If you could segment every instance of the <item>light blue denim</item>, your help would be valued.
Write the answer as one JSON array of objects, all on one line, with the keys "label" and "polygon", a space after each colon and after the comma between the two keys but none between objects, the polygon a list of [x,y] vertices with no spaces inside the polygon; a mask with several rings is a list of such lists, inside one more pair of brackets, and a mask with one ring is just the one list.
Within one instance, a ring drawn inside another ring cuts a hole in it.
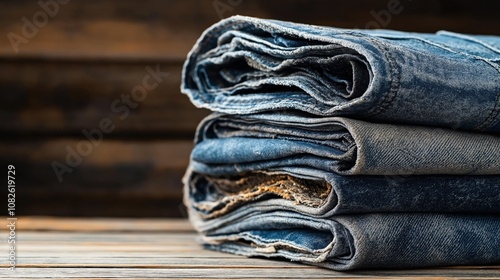
[{"label": "light blue denim", "polygon": [[411,124],[500,133],[500,37],[467,35],[442,31],[435,34],[410,33],[384,30],[354,30],[315,26],[240,16],[236,16],[221,21],[206,30],[191,51],[183,68],[182,92],[188,95],[196,106],[231,114],[244,114],[267,111],[293,109],[319,116],[341,116],[377,122]]},{"label": "light blue denim", "polygon": [[192,154],[193,163],[199,171],[203,171],[203,165],[210,165],[210,174],[231,175],[258,170],[273,168],[287,170],[301,166],[344,175],[408,175],[431,174],[500,174],[500,136],[438,128],[403,125],[377,124],[351,119],[335,117],[327,118],[311,118],[285,112],[281,113],[266,113],[250,115],[227,115],[213,114],[200,123],[196,139],[196,146]]}]

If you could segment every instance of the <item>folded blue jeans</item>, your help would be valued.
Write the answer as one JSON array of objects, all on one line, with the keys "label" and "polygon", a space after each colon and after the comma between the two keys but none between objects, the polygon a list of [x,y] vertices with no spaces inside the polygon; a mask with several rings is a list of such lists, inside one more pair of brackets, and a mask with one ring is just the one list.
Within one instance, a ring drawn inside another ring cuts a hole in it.
[{"label": "folded blue jeans", "polygon": [[201,242],[209,249],[248,256],[281,257],[338,270],[345,270],[375,268],[403,268],[458,265],[483,265],[500,263],[500,216],[487,216],[410,213],[344,215],[325,219],[314,218],[287,211],[261,212],[257,207],[253,213],[239,216],[237,211],[230,217],[204,222],[196,221],[197,215],[190,215],[191,221],[198,231],[202,232]]},{"label": "folded blue jeans", "polygon": [[370,123],[363,121],[338,117],[324,118],[312,118],[290,113],[265,113],[249,115],[230,115],[212,114],[200,123],[196,137],[196,146],[192,153],[193,164],[201,171],[204,165],[209,165],[211,174],[224,174],[228,175],[268,168],[275,168],[289,171],[300,167],[332,172],[343,175],[399,175],[444,174],[471,175],[500,174],[500,136],[481,133],[476,133],[429,127]]},{"label": "folded blue jeans", "polygon": [[410,33],[384,30],[353,30],[309,25],[239,16],[235,16],[221,21],[206,30],[190,52],[183,69],[182,92],[188,95],[195,105],[223,113],[240,114],[292,109],[319,116],[341,116],[374,122],[412,124],[499,133],[500,129],[500,37],[490,36],[466,35],[443,31],[433,34]]},{"label": "folded blue jeans", "polygon": [[220,217],[232,211],[247,213],[252,212],[254,208],[270,210],[287,210],[318,217],[328,217],[339,214],[385,212],[423,212],[500,214],[500,137],[447,129],[397,125],[373,124],[361,121],[336,117],[313,119],[290,114],[257,114],[244,116],[212,114],[199,125],[189,167],[185,177],[185,192],[186,204],[193,208],[201,218],[206,220]]},{"label": "folded blue jeans", "polygon": [[395,178],[379,176],[340,176],[326,173],[324,178],[305,179],[282,172],[262,171],[235,177],[216,177],[191,170],[187,172],[184,192],[185,202],[202,220],[221,218],[235,211],[242,213],[251,213],[256,209],[269,211],[280,210],[291,211],[318,218],[328,218],[341,214],[390,213],[422,213],[481,214],[500,215],[500,176],[462,176],[428,175]]},{"label": "folded blue jeans", "polygon": [[457,34],[444,31],[432,35],[381,30],[350,30],[236,16],[219,22],[205,31],[191,51],[183,69],[182,90],[196,106],[219,112],[205,119],[198,128],[190,163],[184,179],[184,199],[192,223],[206,248],[249,256],[280,257],[340,270],[371,268],[400,268],[453,265],[483,265],[500,263],[500,138],[500,50],[500,37]]},{"label": "folded blue jeans", "polygon": [[311,118],[289,113],[263,113],[243,116],[214,114],[206,118],[198,127],[190,165],[184,179],[185,203],[189,210],[189,217],[196,230],[201,233],[200,242],[209,249],[249,256],[279,257],[339,270],[374,268],[400,268],[453,265],[495,264],[500,262],[500,176],[498,172],[499,136],[427,127],[378,124],[343,118]]}]

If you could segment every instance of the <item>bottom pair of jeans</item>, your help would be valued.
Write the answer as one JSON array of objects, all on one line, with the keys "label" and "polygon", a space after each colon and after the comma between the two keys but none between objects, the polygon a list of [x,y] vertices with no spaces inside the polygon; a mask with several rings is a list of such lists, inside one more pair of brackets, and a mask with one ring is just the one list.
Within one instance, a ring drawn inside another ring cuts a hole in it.
[{"label": "bottom pair of jeans", "polygon": [[405,268],[459,265],[483,265],[500,263],[500,217],[483,215],[414,213],[383,213],[344,215],[327,218],[315,218],[289,211],[262,212],[257,208],[251,213],[243,215],[237,211],[224,217],[208,221],[201,221],[195,213],[191,213],[190,218],[195,227],[202,233],[201,242],[208,249],[248,256],[279,257],[338,270],[345,270],[375,268]]},{"label": "bottom pair of jeans", "polygon": [[497,190],[500,176],[450,176],[436,175],[400,177],[398,182],[383,176],[341,176],[333,174],[325,174],[325,180],[297,177],[281,172],[257,173],[247,174],[240,177],[220,177],[199,173],[192,164],[185,178],[185,203],[188,207],[191,222],[201,235],[201,242],[209,249],[248,256],[279,257],[338,270],[373,268],[401,268],[458,265],[500,264],[500,196]]}]

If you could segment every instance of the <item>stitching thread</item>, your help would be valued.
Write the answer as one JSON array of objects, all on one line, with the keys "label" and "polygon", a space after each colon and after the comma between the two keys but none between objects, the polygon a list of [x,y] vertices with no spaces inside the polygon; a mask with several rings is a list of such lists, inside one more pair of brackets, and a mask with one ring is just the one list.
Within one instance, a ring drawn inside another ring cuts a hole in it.
[{"label": "stitching thread", "polygon": [[[388,92],[382,98],[367,114],[369,116],[378,115],[387,110],[394,102],[398,94],[400,86],[401,74],[395,66],[395,59],[390,53],[385,45],[380,43],[373,39],[367,37],[366,39],[371,42],[378,47],[382,52],[388,63],[389,70],[390,74],[390,87]],[[394,76],[396,76],[396,80],[394,80]]]}]

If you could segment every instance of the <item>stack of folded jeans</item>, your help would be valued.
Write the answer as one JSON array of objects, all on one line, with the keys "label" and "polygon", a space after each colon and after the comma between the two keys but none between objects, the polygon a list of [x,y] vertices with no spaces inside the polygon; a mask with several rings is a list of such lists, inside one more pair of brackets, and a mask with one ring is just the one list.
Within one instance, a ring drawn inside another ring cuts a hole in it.
[{"label": "stack of folded jeans", "polygon": [[205,248],[249,256],[279,257],[340,270],[367,268],[403,268],[432,266],[500,264],[500,37],[465,35],[448,32],[422,34],[380,30],[348,30],[237,16],[219,22],[205,31],[188,56],[183,72],[182,90],[196,106],[210,109],[215,112],[199,125],[189,167],[184,179],[185,202],[192,222]]}]

